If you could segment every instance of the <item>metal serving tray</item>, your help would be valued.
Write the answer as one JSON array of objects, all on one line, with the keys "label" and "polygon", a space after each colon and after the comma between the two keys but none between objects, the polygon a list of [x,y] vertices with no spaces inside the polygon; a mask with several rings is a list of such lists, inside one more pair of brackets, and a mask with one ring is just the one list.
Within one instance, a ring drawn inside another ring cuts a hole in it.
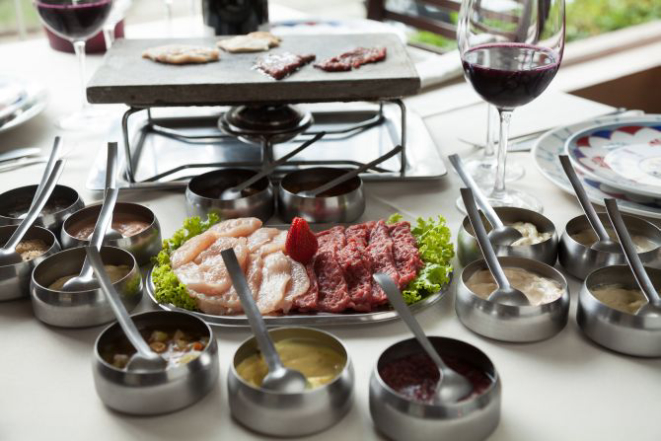
[{"label": "metal serving tray", "polygon": [[[303,326],[331,326],[354,325],[366,325],[395,320],[400,318],[395,310],[386,310],[364,313],[355,312],[343,313],[292,314],[279,316],[264,316],[267,326],[286,326],[290,325]],[[170,304],[161,304],[157,302],[154,296],[155,289],[152,278],[152,268],[147,273],[146,290],[152,301],[161,308],[167,311],[185,312],[197,316],[212,326],[225,327],[250,327],[245,315],[222,316],[206,314],[201,312],[189,311]],[[448,291],[452,283],[453,273],[451,273],[449,282],[438,292],[410,306],[411,312],[416,313],[432,306],[440,301]]]}]

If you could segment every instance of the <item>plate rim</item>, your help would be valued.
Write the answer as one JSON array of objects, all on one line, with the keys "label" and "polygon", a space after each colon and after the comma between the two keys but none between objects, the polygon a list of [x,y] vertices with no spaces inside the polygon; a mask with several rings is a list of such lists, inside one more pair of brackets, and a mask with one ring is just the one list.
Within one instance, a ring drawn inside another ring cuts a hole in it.
[{"label": "plate rim", "polygon": [[[595,124],[582,130],[576,132],[565,141],[565,152],[569,157],[573,165],[579,168],[585,174],[592,178],[612,187],[631,193],[652,197],[658,197],[659,190],[654,191],[648,190],[649,186],[643,187],[635,187],[615,181],[596,172],[589,169],[583,164],[571,153],[575,151],[571,146],[575,145],[575,141],[579,138],[584,136],[588,133],[600,129],[604,129],[612,127],[622,127],[624,122],[614,122],[609,124]],[[649,119],[646,121],[637,120],[639,125],[646,125],[640,123],[661,123],[661,115],[653,114],[649,114]],[[631,182],[628,178],[622,178],[627,180]]]}]

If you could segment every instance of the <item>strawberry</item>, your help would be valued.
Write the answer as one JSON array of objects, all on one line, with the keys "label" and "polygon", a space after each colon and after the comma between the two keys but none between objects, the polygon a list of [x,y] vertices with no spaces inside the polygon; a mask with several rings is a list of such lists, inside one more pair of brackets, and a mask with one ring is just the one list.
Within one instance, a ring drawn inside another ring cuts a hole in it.
[{"label": "strawberry", "polygon": [[286,254],[295,260],[303,264],[307,264],[312,259],[318,248],[317,238],[311,230],[305,219],[298,217],[293,219],[287,235],[285,246]]}]

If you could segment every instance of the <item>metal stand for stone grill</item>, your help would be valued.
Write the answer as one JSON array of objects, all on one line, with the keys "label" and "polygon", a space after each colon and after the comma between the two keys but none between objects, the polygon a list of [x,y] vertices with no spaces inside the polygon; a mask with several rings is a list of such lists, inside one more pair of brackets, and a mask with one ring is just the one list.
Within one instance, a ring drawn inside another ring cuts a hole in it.
[{"label": "metal stand for stone grill", "polygon": [[[145,188],[158,189],[181,188],[186,184],[178,181],[162,182],[159,181],[183,170],[203,168],[225,168],[234,167],[261,168],[274,160],[273,145],[268,136],[263,136],[261,142],[262,154],[261,161],[235,161],[183,164],[145,179],[139,182],[135,178],[139,167],[140,157],[147,135],[151,133],[170,138],[189,144],[205,144],[211,141],[221,141],[244,136],[248,134],[237,130],[227,134],[219,130],[216,135],[193,135],[158,125],[158,119],[152,117],[151,107],[130,107],[122,117],[122,135],[124,143],[125,159],[124,177],[129,187],[136,189]],[[335,130],[325,130],[325,138],[349,138],[388,121],[384,113],[384,104],[391,103],[399,108],[400,136],[395,145],[402,145],[402,150],[399,156],[400,164],[399,174],[403,179],[406,169],[406,107],[401,99],[379,100],[377,113],[372,117],[350,126]],[[286,166],[362,166],[364,162],[346,159],[334,160],[292,160],[287,162]],[[142,111],[147,112],[147,122],[140,128],[136,143],[132,147],[129,121],[131,116]],[[371,168],[370,180],[379,180],[379,173],[388,173],[388,180],[395,179],[390,171],[377,166]],[[304,142],[320,132],[316,130],[305,130],[294,139]],[[273,176],[279,177],[277,168]],[[344,111],[345,115],[351,111]]]}]

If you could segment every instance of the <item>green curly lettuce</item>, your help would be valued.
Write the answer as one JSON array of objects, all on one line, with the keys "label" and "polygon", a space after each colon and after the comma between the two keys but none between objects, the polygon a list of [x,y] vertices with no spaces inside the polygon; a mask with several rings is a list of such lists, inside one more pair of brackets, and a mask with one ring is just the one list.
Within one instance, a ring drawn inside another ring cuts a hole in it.
[{"label": "green curly lettuce", "polygon": [[[446,226],[446,221],[442,216],[438,216],[437,220],[431,219],[418,218],[415,225],[411,229],[412,234],[416,238],[420,256],[425,264],[414,280],[410,282],[402,294],[407,304],[412,304],[440,291],[442,287],[450,282],[450,276],[453,270],[451,262],[454,256],[454,249],[450,229]],[[388,218],[387,223],[396,223],[402,219],[401,214],[397,213]]]},{"label": "green curly lettuce", "polygon": [[197,306],[194,298],[190,297],[185,285],[181,283],[173,271],[170,264],[170,257],[173,252],[189,239],[205,232],[212,226],[220,221],[219,215],[210,212],[206,220],[202,221],[200,217],[192,217],[185,220],[182,228],[176,231],[170,239],[164,239],[162,249],[154,259],[154,267],[152,271],[152,279],[154,286],[154,296],[157,301],[162,304],[171,304],[184,309],[191,310],[197,310]]}]

